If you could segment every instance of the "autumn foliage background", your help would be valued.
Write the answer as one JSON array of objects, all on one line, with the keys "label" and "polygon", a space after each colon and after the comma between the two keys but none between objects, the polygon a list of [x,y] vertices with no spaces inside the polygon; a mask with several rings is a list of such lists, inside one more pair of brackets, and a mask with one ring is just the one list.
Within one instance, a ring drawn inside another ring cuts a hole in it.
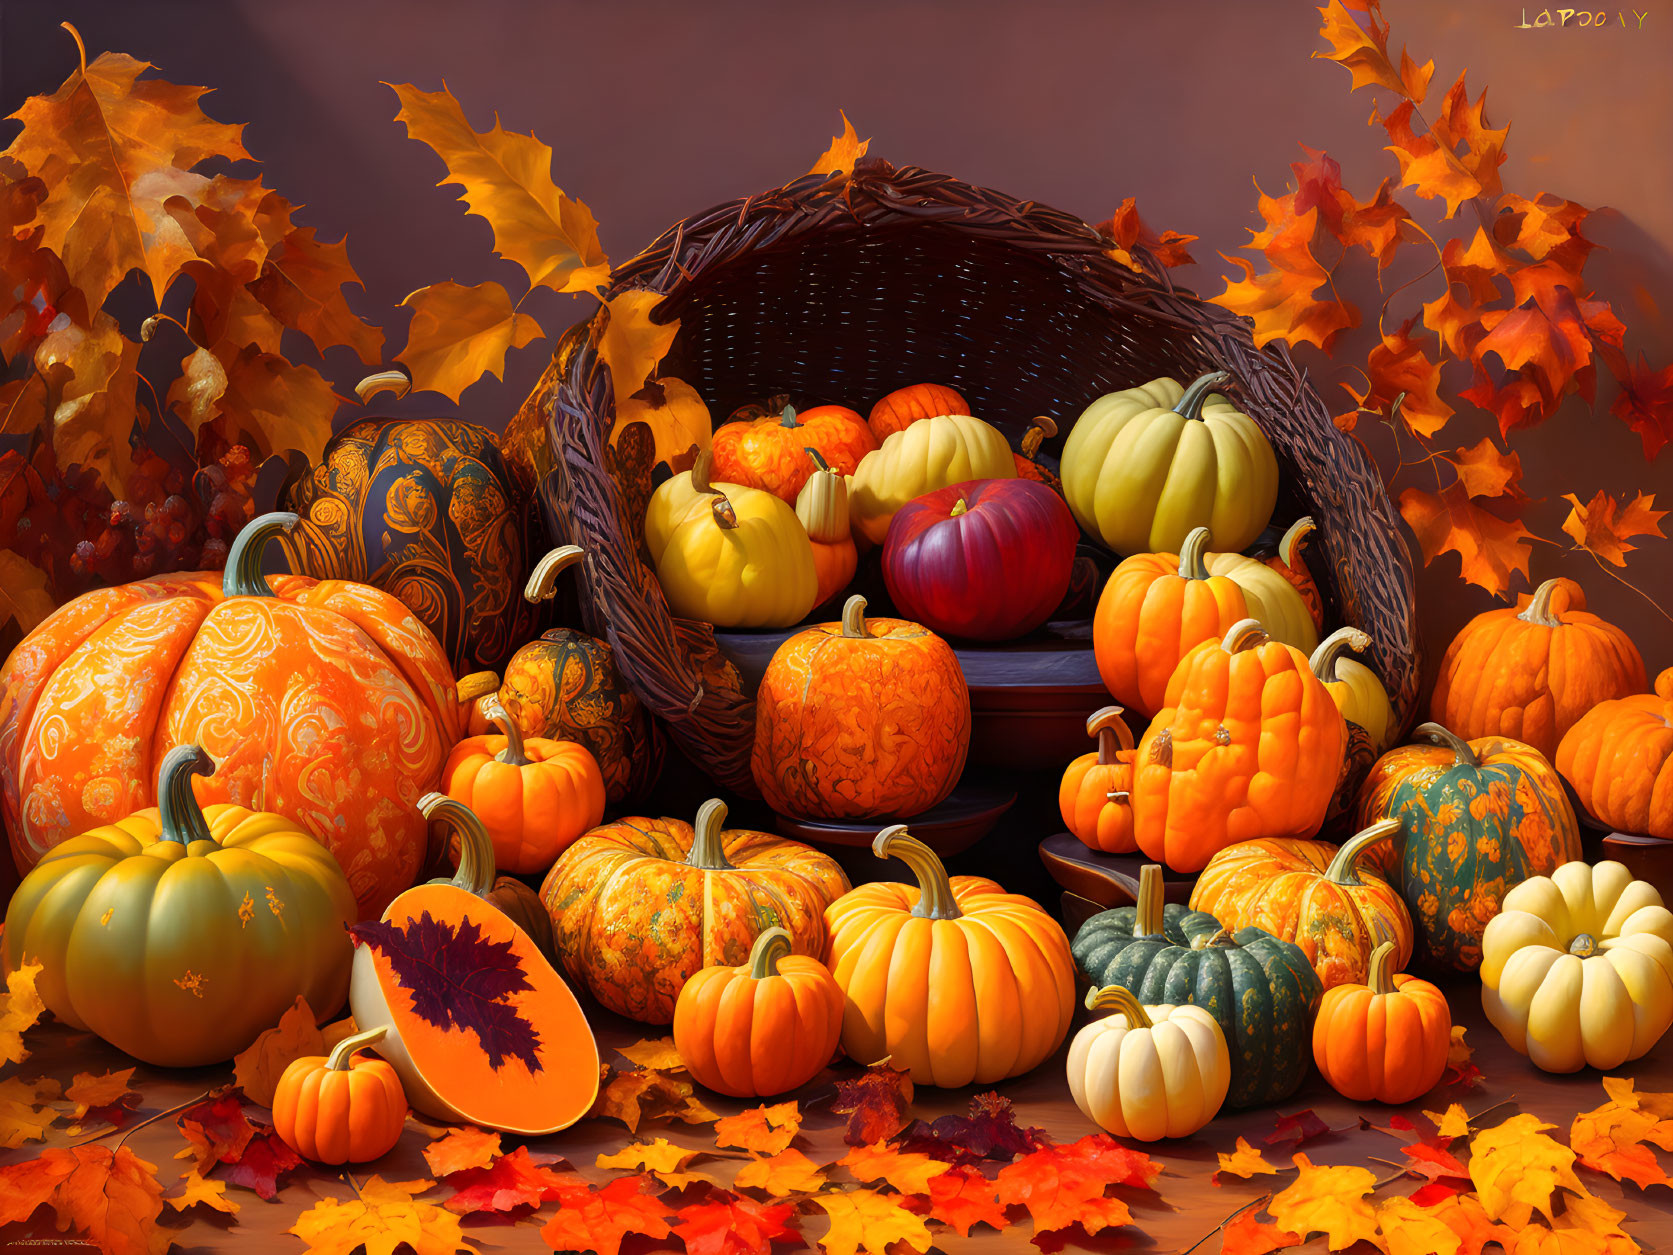
[{"label": "autumn foliage background", "polygon": [[[169,81],[213,85],[204,107],[215,120],[248,123],[242,141],[263,163],[246,169],[302,207],[294,220],[347,247],[366,289],[346,288],[347,306],[384,330],[386,359],[406,341],[404,295],[425,284],[502,282],[515,298],[527,284],[514,264],[493,259],[491,230],[436,187],[442,164],[392,120],[399,104],[380,80],[452,89],[474,127],[533,131],[556,150],[556,178],[598,216],[604,247],[619,260],[693,209],[778,183],[807,164],[844,108],[878,155],[940,169],[1101,220],[1132,195],[1149,223],[1199,236],[1178,280],[1210,296],[1241,275],[1225,261],[1263,227],[1255,185],[1276,199],[1300,186],[1290,164],[1312,162],[1303,143],[1340,163],[1342,184],[1362,202],[1401,171],[1367,90],[1350,93],[1347,73],[1308,54],[1324,48],[1313,3],[989,3],[844,6],[487,4],[466,12],[441,4],[326,4],[8,4],[0,13],[0,80],[8,108],[58,87],[74,65],[74,49],[56,26],[67,17],[86,33],[91,56],[108,47],[157,63]],[[1673,149],[1665,142],[1673,92],[1662,71],[1673,51],[1673,13],[1650,12],[1641,29],[1518,30],[1515,5],[1403,0],[1388,5],[1396,64],[1401,44],[1436,65],[1424,112],[1434,122],[1448,87],[1467,69],[1470,101],[1487,88],[1486,123],[1505,135],[1502,185],[1530,198],[1543,191],[1589,206],[1586,280],[1629,328],[1624,351],[1658,369],[1673,359],[1673,329],[1656,295],[1673,289]],[[1645,491],[1673,500],[1673,452],[1648,461],[1640,437],[1609,413],[1616,385],[1602,370],[1595,408],[1572,396],[1538,427],[1513,433],[1527,501],[1510,503],[1542,542],[1530,553],[1533,578],[1565,573],[1583,581],[1595,608],[1633,630],[1653,669],[1673,662],[1667,619],[1643,597],[1606,575],[1560,531],[1571,493],[1587,503],[1600,488],[1626,503]],[[1336,413],[1354,406],[1344,389],[1377,342],[1377,263],[1358,249],[1333,276],[1339,296],[1362,311],[1361,325],[1339,332],[1329,359],[1309,345],[1297,350]],[[1434,650],[1491,598],[1460,580],[1457,556],[1445,554],[1419,573],[1421,615]],[[499,427],[542,369],[544,348],[511,352],[503,383],[489,378],[465,394],[457,413]],[[1444,375],[1441,393],[1458,411],[1432,445],[1447,454],[1498,433],[1495,418],[1456,398],[1472,381],[1466,368]],[[1392,306],[1387,331],[1441,293],[1440,278],[1408,241],[1383,282],[1413,281]],[[1644,537],[1619,574],[1673,608],[1673,543]],[[314,352],[291,335],[285,350],[345,395],[366,368],[352,346]],[[590,299],[537,289],[522,306],[550,336],[593,308]],[[1435,238],[1475,232],[1468,205],[1453,223],[1408,190],[1400,195]],[[1419,455],[1408,437],[1397,450],[1384,425],[1362,420],[1357,429],[1387,466]],[[454,412],[446,398],[419,392],[378,408],[422,415]],[[1428,466],[1407,469],[1395,486],[1437,491]],[[116,297],[144,302],[142,281]],[[1400,100],[1382,92],[1384,115]]]}]

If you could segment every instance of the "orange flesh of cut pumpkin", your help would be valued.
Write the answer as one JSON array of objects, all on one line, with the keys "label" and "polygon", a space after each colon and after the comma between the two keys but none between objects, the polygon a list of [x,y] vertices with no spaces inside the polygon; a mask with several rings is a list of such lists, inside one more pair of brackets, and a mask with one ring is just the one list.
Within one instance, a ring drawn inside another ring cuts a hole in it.
[{"label": "orange flesh of cut pumpkin", "polygon": [[[362,939],[357,948],[356,964],[371,963],[387,1013],[380,1018],[360,979],[355,982],[353,1007],[358,1024],[388,1019],[399,1041],[389,1045],[408,1054],[412,1067],[452,1112],[430,1110],[434,1114],[522,1135],[542,1135],[569,1127],[586,1114],[596,1098],[599,1079],[598,1051],[590,1026],[568,985],[541,954],[530,938],[498,909],[450,883],[421,885],[400,895],[385,912],[384,923],[408,929],[427,914],[460,932],[474,923],[484,946],[508,946],[528,987],[494,998],[534,1030],[533,1067],[516,1051],[504,1052],[496,1066],[476,1029],[455,1024],[441,1028],[421,1015],[415,998],[386,952]],[[431,1109],[423,1094],[410,1094],[415,1108]],[[379,1050],[395,1060],[393,1050]]]}]

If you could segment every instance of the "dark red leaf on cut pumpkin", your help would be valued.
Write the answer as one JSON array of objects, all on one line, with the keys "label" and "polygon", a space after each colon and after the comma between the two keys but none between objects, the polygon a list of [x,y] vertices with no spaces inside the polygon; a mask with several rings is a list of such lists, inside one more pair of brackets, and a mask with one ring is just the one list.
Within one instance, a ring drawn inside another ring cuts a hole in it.
[{"label": "dark red leaf on cut pumpkin", "polygon": [[832,1105],[833,1112],[850,1117],[843,1138],[848,1145],[863,1146],[891,1139],[905,1126],[914,1091],[910,1075],[905,1071],[893,1068],[886,1060],[873,1064],[856,1079],[836,1081],[836,1098]]},{"label": "dark red leaf on cut pumpkin", "polygon": [[413,995],[413,1012],[438,1029],[456,1028],[475,1032],[492,1068],[499,1069],[508,1057],[520,1058],[532,1073],[541,1071],[539,1033],[506,998],[532,988],[510,942],[484,939],[479,925],[469,919],[457,924],[433,918],[427,910],[417,919],[401,924],[380,921],[354,924],[350,930],[357,944],[369,945],[384,955],[403,987]]},{"label": "dark red leaf on cut pumpkin", "polygon": [[898,1139],[900,1149],[923,1154],[953,1164],[973,1164],[988,1159],[1009,1161],[1018,1155],[1031,1153],[1052,1143],[1050,1136],[1043,1129],[1018,1127],[1010,1099],[991,1091],[972,1097],[969,1117],[950,1115],[940,1117],[932,1122],[914,1121]]},{"label": "dark red leaf on cut pumpkin", "polygon": [[772,1243],[798,1241],[800,1236],[788,1223],[794,1216],[797,1207],[791,1203],[765,1203],[727,1191],[711,1191],[702,1201],[682,1208],[677,1213],[679,1224],[673,1226],[672,1233],[683,1240],[687,1255],[768,1255]]},{"label": "dark red leaf on cut pumpkin", "polygon": [[1273,1131],[1264,1138],[1265,1145],[1289,1144],[1298,1147],[1316,1138],[1329,1134],[1332,1130],[1311,1108],[1289,1115],[1279,1115],[1274,1122]]},{"label": "dark red leaf on cut pumpkin", "polygon": [[217,1169],[217,1175],[229,1182],[252,1190],[265,1201],[272,1201],[279,1191],[281,1178],[302,1165],[301,1157],[281,1140],[271,1126],[262,1126],[251,1139],[236,1160],[223,1158]]}]

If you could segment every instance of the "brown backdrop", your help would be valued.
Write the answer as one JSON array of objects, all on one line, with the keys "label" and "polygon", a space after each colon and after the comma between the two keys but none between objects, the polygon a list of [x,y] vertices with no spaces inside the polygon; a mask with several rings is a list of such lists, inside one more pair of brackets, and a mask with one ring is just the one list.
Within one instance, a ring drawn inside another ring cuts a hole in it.
[{"label": "brown backdrop", "polygon": [[[1253,180],[1281,192],[1303,141],[1340,159],[1348,186],[1363,197],[1397,168],[1366,121],[1370,93],[1349,96],[1346,71],[1315,59],[1317,11],[1308,1],[1182,0],[1003,3],[998,0],[662,3],[241,0],[236,3],[8,2],[0,12],[0,98],[8,108],[64,79],[75,51],[56,23],[75,20],[94,54],[109,47],[155,62],[172,80],[216,86],[208,108],[219,119],[242,121],[269,183],[308,207],[300,217],[330,239],[345,233],[367,288],[352,303],[390,331],[390,357],[404,341],[402,295],[429,282],[498,280],[520,293],[520,271],[491,257],[491,231],[436,186],[442,164],[392,122],[397,103],[381,80],[451,87],[479,129],[502,119],[553,144],[559,183],[593,207],[612,256],[623,258],[693,209],[778,183],[808,166],[846,110],[877,155],[947,171],[1099,221],[1130,194],[1152,224],[1202,236],[1185,282],[1220,291],[1218,250],[1234,251],[1255,219]],[[1525,195],[1544,189],[1610,209],[1586,228],[1611,251],[1595,255],[1589,274],[1630,326],[1628,346],[1664,363],[1673,353],[1673,330],[1656,302],[1673,272],[1673,153],[1672,8],[1655,0],[1611,10],[1603,29],[1518,30],[1525,7],[1507,0],[1392,0],[1393,41],[1437,62],[1436,94],[1467,66],[1473,95],[1488,85],[1490,121],[1513,120],[1503,179]],[[1518,439],[1538,530],[1554,533],[1567,508],[1561,493],[1659,491],[1673,505],[1673,452],[1646,464],[1636,438],[1606,412],[1614,388],[1606,381],[1596,411],[1575,401],[1553,422]],[[1581,578],[1595,606],[1633,630],[1653,670],[1673,663],[1670,622],[1579,554],[1538,547],[1532,574]],[[1456,558],[1446,556],[1421,576],[1422,615],[1434,652],[1489,599],[1455,579]],[[542,368],[541,349],[512,355],[504,384],[489,380],[465,395],[462,414],[501,426]],[[1626,575],[1673,608],[1673,547],[1652,540]],[[590,302],[538,292],[526,305],[552,334],[586,312]],[[1342,339],[1336,365],[1316,357],[1319,382],[1335,402],[1367,332]],[[1490,421],[1470,411],[1453,420],[1447,446],[1477,441]],[[1344,284],[1371,311],[1377,307],[1369,267],[1352,261]],[[341,350],[325,369],[344,392],[362,372]],[[404,404],[413,413],[447,413],[445,398],[415,395]]]}]

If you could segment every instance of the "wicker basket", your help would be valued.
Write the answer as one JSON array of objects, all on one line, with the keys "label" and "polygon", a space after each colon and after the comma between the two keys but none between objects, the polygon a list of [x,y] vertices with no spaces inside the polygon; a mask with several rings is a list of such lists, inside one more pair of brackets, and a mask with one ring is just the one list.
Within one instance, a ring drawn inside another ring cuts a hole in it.
[{"label": "wicker basket", "polygon": [[[682,326],[664,370],[691,382],[718,417],[771,393],[789,392],[799,406],[836,402],[862,409],[892,388],[923,379],[950,383],[1015,442],[1036,413],[1054,415],[1065,433],[1084,405],[1104,393],[1164,375],[1186,378],[1220,367],[1235,377],[1226,392],[1268,432],[1285,476],[1278,518],[1312,514],[1320,526],[1313,566],[1332,621],[1366,629],[1402,727],[1413,715],[1420,671],[1412,568],[1397,516],[1362,447],[1335,427],[1323,402],[1281,344],[1257,352],[1245,322],[1173,285],[1166,272],[1141,250],[1139,274],[1106,256],[1110,241],[1073,216],[921,169],[868,160],[850,178],[805,176],[784,187],[715,208],[678,223],[610,276],[611,293],[640,288],[663,294],[662,312]],[[546,380],[508,431],[508,443],[532,461],[552,539],[586,547],[584,613],[588,630],[611,640],[626,678],[694,761],[732,791],[754,796],[748,761],[753,732],[753,693],[739,692],[734,671],[717,661],[711,630],[672,618],[660,588],[638,553],[639,525],[606,465],[605,445],[614,420],[611,382],[595,351],[596,319],[565,337]],[[545,448],[532,426],[545,416]]]}]

